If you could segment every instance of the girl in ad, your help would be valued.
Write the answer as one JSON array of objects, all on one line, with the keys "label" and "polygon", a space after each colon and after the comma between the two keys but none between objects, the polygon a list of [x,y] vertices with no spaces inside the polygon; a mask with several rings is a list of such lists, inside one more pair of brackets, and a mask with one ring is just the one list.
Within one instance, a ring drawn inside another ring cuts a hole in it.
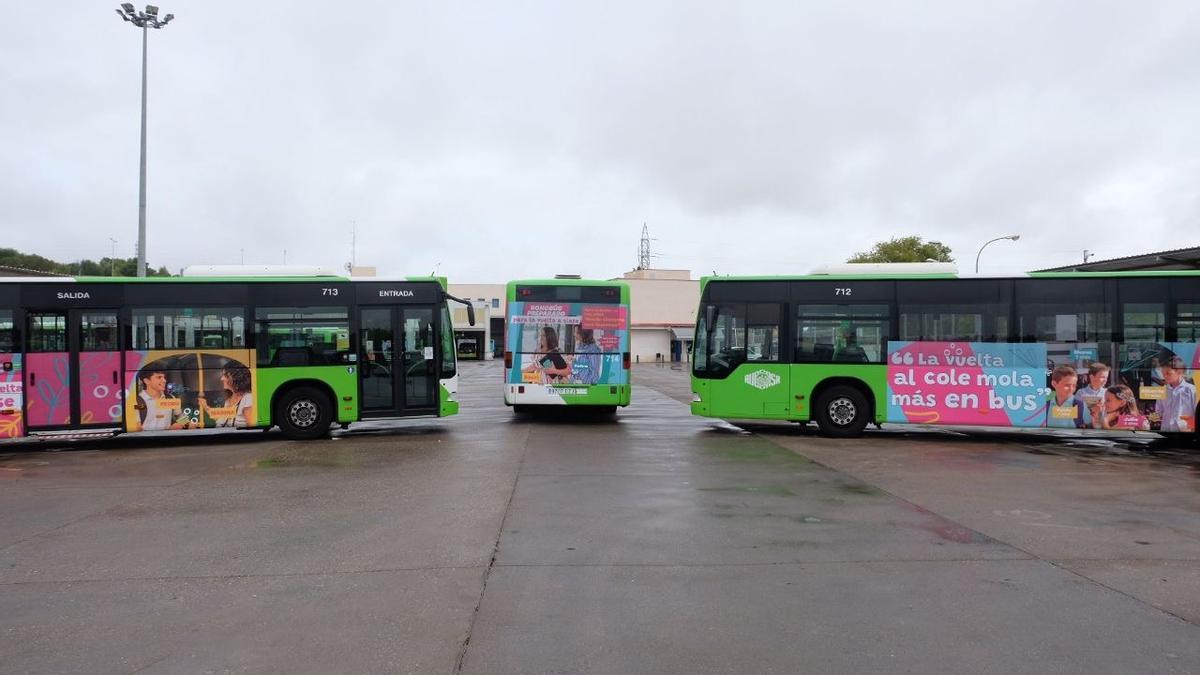
[{"label": "girl in ad", "polygon": [[251,390],[252,384],[252,373],[248,367],[235,361],[229,361],[222,369],[220,380],[225,396],[223,404],[219,407],[211,407],[205,397],[200,398],[201,409],[213,422],[213,426],[226,427],[245,428],[255,423],[253,394]]},{"label": "girl in ad", "polygon": [[1105,390],[1103,404],[1097,404],[1091,407],[1091,412],[1094,428],[1109,429],[1150,430],[1150,422],[1140,411],[1132,389],[1125,385],[1113,385]]}]

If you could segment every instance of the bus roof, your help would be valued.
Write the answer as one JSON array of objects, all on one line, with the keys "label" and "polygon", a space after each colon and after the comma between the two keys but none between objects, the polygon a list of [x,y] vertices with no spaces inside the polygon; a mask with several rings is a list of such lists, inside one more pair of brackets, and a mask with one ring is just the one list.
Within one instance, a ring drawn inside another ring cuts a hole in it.
[{"label": "bus roof", "polygon": [[509,281],[507,285],[511,288],[517,285],[548,286],[570,286],[603,287],[608,286],[629,287],[624,281],[616,280],[570,279],[557,278],[559,279],[526,279]]},{"label": "bus roof", "polygon": [[56,276],[54,277],[0,277],[0,283],[131,283],[135,284],[150,283],[271,283],[354,282],[360,283],[401,282],[418,283],[422,282],[437,283],[445,290],[447,286],[447,278],[427,276],[399,277],[358,277],[336,276],[228,276],[190,277],[174,276],[123,277],[104,276],[100,277],[82,276]]},{"label": "bus roof", "polygon": [[1200,270],[1148,270],[1142,271],[1084,272],[1037,272],[1003,275],[965,274],[903,274],[895,273],[873,274],[834,274],[735,276],[705,276],[700,279],[702,288],[711,282],[740,281],[852,281],[887,280],[954,279],[1041,279],[1056,278],[1069,279],[1139,277],[1200,277]]}]

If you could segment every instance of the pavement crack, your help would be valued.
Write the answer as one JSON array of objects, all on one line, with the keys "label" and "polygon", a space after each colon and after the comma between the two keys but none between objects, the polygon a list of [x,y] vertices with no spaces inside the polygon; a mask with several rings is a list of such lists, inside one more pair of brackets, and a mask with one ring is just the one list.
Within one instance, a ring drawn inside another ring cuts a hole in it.
[{"label": "pavement crack", "polygon": [[41,579],[0,582],[0,587],[33,586],[39,585],[119,583],[149,581],[216,581],[289,578],[326,577],[397,573],[463,570],[481,569],[479,565],[402,567],[333,571],[292,572],[263,574],[257,573],[199,575],[153,575],[104,578],[100,577],[67,579]]},{"label": "pavement crack", "polygon": [[463,668],[475,627],[486,591],[491,572],[496,566],[502,536],[511,511],[512,505],[529,448],[533,425],[528,425],[526,429],[524,443],[499,528],[493,546],[492,554],[483,576],[479,595],[465,636],[459,651],[454,672],[461,673]]}]

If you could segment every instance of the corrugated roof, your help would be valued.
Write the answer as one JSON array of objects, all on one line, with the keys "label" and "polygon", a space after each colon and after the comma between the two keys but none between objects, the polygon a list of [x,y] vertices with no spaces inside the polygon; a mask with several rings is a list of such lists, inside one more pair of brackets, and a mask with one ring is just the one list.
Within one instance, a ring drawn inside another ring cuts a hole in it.
[{"label": "corrugated roof", "polygon": [[1173,266],[1174,269],[1200,269],[1200,247],[1189,247],[1127,256],[1039,270],[1035,272],[1098,271],[1109,271],[1159,269],[1166,269]]}]

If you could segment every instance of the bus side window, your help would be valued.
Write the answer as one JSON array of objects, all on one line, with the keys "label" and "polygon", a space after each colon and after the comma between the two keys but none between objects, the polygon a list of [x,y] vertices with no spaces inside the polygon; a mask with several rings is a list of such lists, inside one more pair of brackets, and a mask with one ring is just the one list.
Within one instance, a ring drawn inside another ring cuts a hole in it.
[{"label": "bus side window", "polygon": [[780,307],[777,303],[751,303],[748,307],[747,319],[748,333],[746,344],[746,357],[748,361],[763,361],[768,362],[779,361]]},{"label": "bus side window", "polygon": [[799,304],[797,310],[795,348],[795,363],[827,362],[862,363],[883,363],[889,336],[889,307],[885,305],[817,305]]},{"label": "bus side window", "polygon": [[349,337],[349,310],[345,307],[298,307],[265,308],[256,308],[256,326],[258,354],[257,361],[261,366],[296,364],[301,361],[314,365],[331,365],[349,362],[351,351]]}]

